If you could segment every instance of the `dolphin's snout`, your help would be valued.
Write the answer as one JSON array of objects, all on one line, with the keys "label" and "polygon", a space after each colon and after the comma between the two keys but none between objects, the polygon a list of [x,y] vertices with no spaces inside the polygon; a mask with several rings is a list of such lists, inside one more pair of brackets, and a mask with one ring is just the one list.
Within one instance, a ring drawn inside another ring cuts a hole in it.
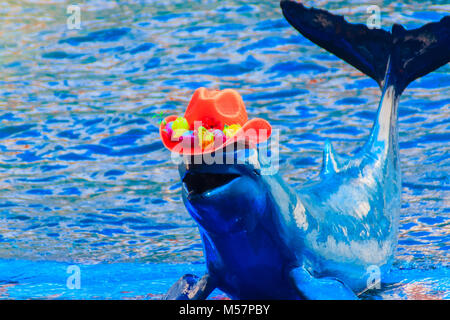
[{"label": "dolphin's snout", "polygon": [[235,173],[206,173],[191,171],[187,171],[182,181],[184,186],[189,196],[190,195],[203,194],[223,186],[240,177],[240,175]]}]

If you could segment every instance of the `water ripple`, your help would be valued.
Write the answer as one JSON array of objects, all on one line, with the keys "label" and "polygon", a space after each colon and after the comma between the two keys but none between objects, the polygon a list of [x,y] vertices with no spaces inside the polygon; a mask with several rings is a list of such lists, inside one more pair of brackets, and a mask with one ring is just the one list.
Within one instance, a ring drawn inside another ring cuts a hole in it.
[{"label": "water ripple", "polygon": [[[0,54],[2,77],[0,81],[0,182],[0,258],[63,261],[86,263],[135,261],[160,263],[203,262],[201,243],[196,226],[186,212],[180,197],[181,188],[177,172],[158,136],[158,121],[170,114],[183,114],[193,92],[199,86],[238,89],[244,98],[250,117],[263,117],[281,130],[281,173],[294,187],[318,175],[324,139],[333,139],[338,152],[349,154],[362,145],[371,128],[380,94],[375,82],[298,35],[282,17],[277,2],[229,0],[217,2],[187,1],[176,4],[93,1],[82,5],[82,30],[66,29],[65,3],[36,0],[22,7],[12,4],[9,13],[0,18],[4,37]],[[431,266],[448,266],[450,241],[449,220],[449,196],[450,78],[448,65],[413,83],[403,94],[399,112],[399,124],[403,188],[397,266],[407,265],[425,269]],[[383,28],[395,22],[411,27],[435,20],[450,12],[448,6],[417,1],[400,5],[388,0],[383,7]],[[320,6],[348,15],[352,22],[366,21],[365,6],[351,2],[327,3],[319,1]]]}]

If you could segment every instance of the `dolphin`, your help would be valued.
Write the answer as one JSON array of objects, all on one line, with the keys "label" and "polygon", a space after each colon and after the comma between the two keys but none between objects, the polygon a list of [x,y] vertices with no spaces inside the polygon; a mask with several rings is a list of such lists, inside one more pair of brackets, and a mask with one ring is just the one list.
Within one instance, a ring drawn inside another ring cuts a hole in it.
[{"label": "dolphin", "polygon": [[397,113],[400,96],[409,83],[448,63],[450,59],[450,17],[446,16],[441,21],[427,24],[418,29],[406,30],[396,23],[390,32],[379,29],[369,29],[366,25],[349,23],[342,17],[320,9],[308,8],[294,1],[281,1],[282,12],[289,23],[308,39],[352,65],[376,81],[382,90],[381,98],[374,124],[369,137],[363,148],[351,157],[336,154],[330,142],[325,143],[322,169],[317,179],[294,190],[277,174],[262,174],[262,168],[268,157],[257,149],[237,148],[215,156],[235,159],[235,164],[217,163],[212,164],[196,163],[189,158],[178,166],[182,184],[182,197],[187,210],[197,223],[203,244],[207,273],[200,278],[190,274],[184,275],[167,292],[164,299],[206,299],[215,288],[219,288],[233,299],[355,299],[388,271],[392,263],[397,242],[400,209],[401,181],[398,140]]}]

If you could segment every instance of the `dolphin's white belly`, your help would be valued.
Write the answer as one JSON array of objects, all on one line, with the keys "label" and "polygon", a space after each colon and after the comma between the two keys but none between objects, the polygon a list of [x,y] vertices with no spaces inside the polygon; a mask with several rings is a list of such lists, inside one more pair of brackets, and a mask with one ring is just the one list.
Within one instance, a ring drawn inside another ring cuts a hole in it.
[{"label": "dolphin's white belly", "polygon": [[400,211],[400,182],[396,171],[364,168],[351,167],[345,171],[301,189],[295,209],[290,212],[291,218],[287,222],[291,233],[290,242],[297,252],[300,261],[317,276],[331,276],[341,279],[356,291],[363,291],[372,270],[380,270],[381,275],[388,268],[392,261],[397,241],[398,218]]}]

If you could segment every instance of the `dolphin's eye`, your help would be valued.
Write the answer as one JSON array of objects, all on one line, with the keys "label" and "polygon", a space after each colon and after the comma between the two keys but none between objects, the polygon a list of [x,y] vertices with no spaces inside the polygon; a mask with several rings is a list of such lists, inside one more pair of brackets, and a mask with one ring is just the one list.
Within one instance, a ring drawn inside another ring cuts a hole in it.
[{"label": "dolphin's eye", "polygon": [[189,193],[194,193],[201,194],[227,184],[240,176],[237,174],[221,174],[189,172],[184,176],[183,182],[186,186]]}]

